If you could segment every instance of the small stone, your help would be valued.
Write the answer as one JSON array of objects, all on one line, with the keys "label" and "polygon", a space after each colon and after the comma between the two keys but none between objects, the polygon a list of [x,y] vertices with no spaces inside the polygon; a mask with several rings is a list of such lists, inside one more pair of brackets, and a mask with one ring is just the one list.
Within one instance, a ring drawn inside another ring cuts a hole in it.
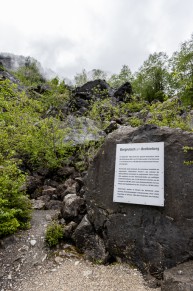
[{"label": "small stone", "polygon": [[37,242],[35,239],[34,239],[30,241],[31,246],[35,246]]},{"label": "small stone", "polygon": [[51,269],[51,272],[56,272],[58,270],[54,268],[55,269]]},{"label": "small stone", "polygon": [[47,254],[44,254],[46,255],[42,258],[42,262],[44,262],[46,260],[47,256]]},{"label": "small stone", "polygon": [[62,258],[58,256],[57,257],[56,256],[54,260],[57,264],[61,264],[63,262],[63,258]]},{"label": "small stone", "polygon": [[30,248],[26,245],[23,246],[19,249],[17,250],[20,252],[28,251],[29,249]]},{"label": "small stone", "polygon": [[10,273],[7,278],[8,280],[12,280],[12,277]]},{"label": "small stone", "polygon": [[83,272],[83,276],[88,277],[86,276],[92,275],[92,271],[90,270],[85,271]]},{"label": "small stone", "polygon": [[179,270],[177,271],[178,275],[182,275],[183,273],[183,271],[181,270]]},{"label": "small stone", "polygon": [[133,273],[134,276],[137,276],[137,273]]},{"label": "small stone", "polygon": [[80,262],[81,261],[76,261],[74,265],[77,266]]},{"label": "small stone", "polygon": [[51,215],[49,214],[46,215],[46,220],[49,221],[53,220],[52,219]]},{"label": "small stone", "polygon": [[60,221],[60,222],[63,226],[65,224],[65,220],[62,218]]},{"label": "small stone", "polygon": [[37,266],[38,271],[39,270],[43,267],[39,265],[40,266]]}]

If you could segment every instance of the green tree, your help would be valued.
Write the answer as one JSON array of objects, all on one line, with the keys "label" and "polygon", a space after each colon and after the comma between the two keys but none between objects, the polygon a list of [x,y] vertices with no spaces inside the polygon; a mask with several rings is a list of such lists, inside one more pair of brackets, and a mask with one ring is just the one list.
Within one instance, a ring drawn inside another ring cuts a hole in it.
[{"label": "green tree", "polygon": [[76,74],[74,78],[75,84],[77,86],[81,86],[85,84],[87,81],[88,83],[88,75],[85,69],[83,69],[81,73]]},{"label": "green tree", "polygon": [[133,83],[134,92],[140,96],[145,100],[151,102],[155,99],[158,99],[159,101],[163,101],[168,91],[168,77],[169,75],[167,67],[168,58],[166,54],[162,52],[158,53],[155,53],[150,55],[136,74],[136,77],[134,82]]},{"label": "green tree", "polygon": [[133,81],[133,77],[132,73],[130,69],[127,65],[123,65],[119,74],[114,74],[110,77],[108,81],[110,85],[114,88],[118,88],[119,87],[123,84],[127,82],[131,82]]},{"label": "green tree", "polygon": [[102,79],[102,80],[106,79],[107,75],[107,73],[99,69],[93,69],[91,72],[91,80]]},{"label": "green tree", "polygon": [[190,40],[186,41],[181,44],[180,50],[175,52],[170,60],[171,76],[171,84],[173,91],[173,92],[177,93],[181,95],[184,102],[193,105],[193,33],[190,39]]}]

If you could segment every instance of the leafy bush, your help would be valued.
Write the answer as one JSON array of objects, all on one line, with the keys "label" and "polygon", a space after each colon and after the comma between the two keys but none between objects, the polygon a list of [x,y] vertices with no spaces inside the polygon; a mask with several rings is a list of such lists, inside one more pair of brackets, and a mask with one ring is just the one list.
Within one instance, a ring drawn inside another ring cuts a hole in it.
[{"label": "leafy bush", "polygon": [[20,191],[21,187],[25,182],[25,176],[20,169],[23,165],[27,165],[27,168],[33,171],[40,166],[50,169],[56,168],[67,161],[73,155],[74,149],[70,143],[65,143],[64,139],[68,131],[68,129],[62,127],[61,119],[50,116],[43,118],[42,115],[44,111],[45,99],[35,100],[30,98],[24,92],[18,91],[17,86],[6,80],[0,82],[0,172],[0,237],[13,233],[19,229],[24,228],[29,226],[30,212],[31,207],[28,199],[23,191]]},{"label": "leafy bush", "polygon": [[188,124],[186,119],[182,119],[181,116],[181,112],[183,112],[183,107],[181,104],[180,100],[177,99],[179,98],[173,98],[175,99],[170,99],[166,101],[163,103],[159,103],[159,102],[152,105],[151,105],[150,109],[151,117],[148,121],[149,124],[155,124],[159,126],[167,126],[175,128],[180,128],[184,130],[190,130],[190,128]]},{"label": "leafy bush", "polygon": [[65,143],[64,138],[68,132],[68,128],[63,128],[62,123],[59,118],[50,116],[42,118],[42,114],[44,110],[44,104],[45,106],[44,98],[41,100],[35,100],[31,99],[23,92],[16,91],[16,87],[11,84],[7,81],[1,82],[0,93],[0,108],[1,112],[0,123],[0,137],[2,141],[2,146],[0,144],[1,152],[5,154],[9,151],[14,151],[15,155],[19,156],[25,160],[31,165],[32,169],[35,169],[40,166],[46,167],[51,169],[58,167],[72,155],[74,150],[70,143]]},{"label": "leafy bush", "polygon": [[109,98],[105,98],[104,100],[97,101],[92,104],[91,108],[88,113],[87,111],[87,116],[96,121],[97,121],[101,123],[101,128],[105,128],[109,125],[110,121],[114,118],[118,118],[120,115],[120,110],[119,106],[113,105],[110,99]]},{"label": "leafy bush", "polygon": [[54,222],[52,223],[47,226],[45,238],[46,242],[50,248],[51,247],[56,246],[63,237],[64,235],[64,231],[62,225],[61,225],[56,222]]},{"label": "leafy bush", "polygon": [[29,200],[23,191],[19,190],[25,181],[25,175],[19,170],[15,161],[13,160],[3,160],[0,154],[0,165],[1,163],[0,172],[0,237],[2,237],[13,233],[19,229],[27,228],[29,226],[29,222],[31,215],[31,205]]}]

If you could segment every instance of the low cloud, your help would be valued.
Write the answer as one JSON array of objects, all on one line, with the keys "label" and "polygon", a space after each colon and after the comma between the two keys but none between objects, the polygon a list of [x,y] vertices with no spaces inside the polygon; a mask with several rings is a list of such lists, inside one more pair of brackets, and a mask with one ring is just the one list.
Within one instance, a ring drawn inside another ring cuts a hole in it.
[{"label": "low cloud", "polygon": [[73,0],[69,2],[61,0],[35,1],[28,0],[28,6],[24,0],[16,1],[10,0],[1,3],[2,16],[0,20],[0,27],[1,51],[28,56],[29,55],[41,62],[44,67],[48,67],[54,70],[58,75],[71,78],[84,68],[88,71],[97,68],[114,73],[119,72],[123,64],[127,65],[134,71],[139,68],[150,53],[164,51],[170,54],[179,48],[179,44],[191,36],[193,24],[192,12],[193,10],[193,2],[190,0],[179,1],[181,0],[145,0],[118,0],[98,0],[97,2],[86,0]]}]

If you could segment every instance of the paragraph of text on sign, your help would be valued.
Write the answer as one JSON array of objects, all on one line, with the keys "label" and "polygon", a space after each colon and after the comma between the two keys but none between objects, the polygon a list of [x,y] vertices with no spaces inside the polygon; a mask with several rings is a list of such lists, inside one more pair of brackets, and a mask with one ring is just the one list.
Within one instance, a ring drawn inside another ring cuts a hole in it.
[{"label": "paragraph of text on sign", "polygon": [[158,142],[156,143],[146,143],[124,144],[117,144],[116,151],[115,172],[113,201],[118,202],[149,205],[160,206],[164,206],[164,142]]}]

